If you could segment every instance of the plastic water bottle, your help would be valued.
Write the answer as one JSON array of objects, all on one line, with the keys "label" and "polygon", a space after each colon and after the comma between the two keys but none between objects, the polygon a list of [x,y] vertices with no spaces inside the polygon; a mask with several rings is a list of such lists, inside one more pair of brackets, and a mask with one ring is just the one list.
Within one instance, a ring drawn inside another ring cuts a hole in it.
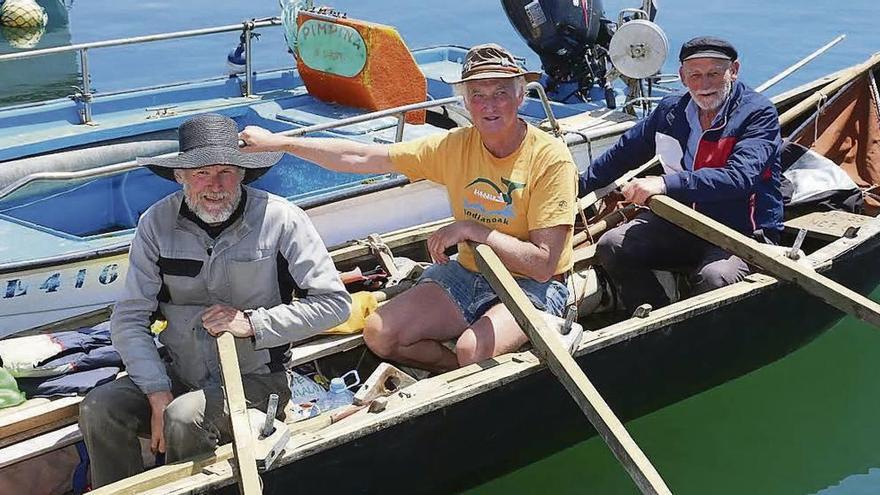
[{"label": "plastic water bottle", "polygon": [[[354,394],[351,389],[359,385],[360,379],[356,370],[352,370],[339,377],[331,379],[329,390],[323,399],[318,402],[323,412],[352,404]],[[349,385],[345,384],[348,376],[354,376],[354,382]]]}]

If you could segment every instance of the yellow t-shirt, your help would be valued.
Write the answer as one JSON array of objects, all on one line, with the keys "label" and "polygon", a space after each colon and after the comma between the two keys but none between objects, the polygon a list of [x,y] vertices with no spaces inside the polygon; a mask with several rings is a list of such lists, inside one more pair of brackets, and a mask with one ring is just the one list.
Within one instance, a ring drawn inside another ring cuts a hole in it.
[{"label": "yellow t-shirt", "polygon": [[[577,183],[577,171],[567,146],[560,140],[528,124],[527,133],[518,150],[504,158],[496,158],[484,146],[476,129],[472,127],[455,129],[446,134],[441,134],[391,145],[390,156],[396,170],[415,180],[424,178],[446,186],[454,218],[458,220],[473,220],[505,234],[528,242],[530,230],[563,225],[572,226],[575,218]],[[555,274],[567,272],[572,266],[571,230],[570,228]],[[468,270],[477,271],[473,251],[465,244],[460,244],[458,261]]]}]

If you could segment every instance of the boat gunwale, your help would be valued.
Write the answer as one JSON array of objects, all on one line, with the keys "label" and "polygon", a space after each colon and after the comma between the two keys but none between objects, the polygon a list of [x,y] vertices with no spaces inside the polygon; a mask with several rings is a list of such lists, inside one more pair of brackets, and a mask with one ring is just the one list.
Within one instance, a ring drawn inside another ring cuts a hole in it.
[{"label": "boat gunwale", "polygon": [[[295,444],[293,448],[284,452],[272,467],[273,470],[376,432],[393,427],[408,420],[466,400],[477,395],[539,372],[546,368],[532,350],[499,356],[417,382],[406,390],[408,397],[393,396],[389,399],[386,411],[376,414],[360,411],[351,416],[348,421],[329,425],[314,431],[296,431],[297,422],[291,425],[292,434],[287,447]],[[647,318],[632,318],[587,333],[574,354],[577,358],[644,335],[661,330],[669,326],[761,294],[785,284],[770,275],[755,273],[734,284],[682,300],[651,312]],[[880,218],[876,218],[863,226],[856,238],[839,238],[807,257],[816,271],[826,271],[832,268],[833,264],[871,242],[880,245]],[[217,462],[198,476],[191,476],[174,480],[180,487],[168,491],[169,485],[165,484],[156,489],[164,493],[199,493],[229,485],[235,480],[232,469],[228,459]],[[221,452],[222,445],[215,452]]]},{"label": "boat gunwale", "polygon": [[[55,265],[87,261],[109,255],[114,255],[127,250],[130,245],[130,239],[125,239],[116,244],[99,248],[90,248],[39,259],[0,263],[0,275],[26,270],[38,269]],[[334,202],[362,196],[416,183],[424,180],[412,182],[404,176],[392,176],[381,181],[347,188],[338,191],[306,198],[295,204],[305,210],[325,206]],[[0,190],[0,199],[31,182],[39,180],[58,180],[91,178],[134,170],[140,167],[124,162],[98,168],[72,172],[51,173],[45,172],[30,174]],[[582,146],[590,146],[596,140],[607,138],[614,134],[620,134],[633,125],[633,122],[621,122],[583,132],[564,134],[573,138],[566,139],[566,145],[572,149]],[[70,236],[73,241],[89,243],[94,237]],[[113,232],[111,235],[125,236],[130,235],[134,228]],[[36,223],[33,228],[44,228]],[[95,237],[101,238],[107,234]]]}]

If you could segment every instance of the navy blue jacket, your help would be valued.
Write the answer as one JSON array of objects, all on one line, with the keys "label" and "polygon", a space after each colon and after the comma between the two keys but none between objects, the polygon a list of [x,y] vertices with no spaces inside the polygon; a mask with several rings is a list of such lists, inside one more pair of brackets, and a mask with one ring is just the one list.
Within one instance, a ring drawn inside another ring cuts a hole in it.
[{"label": "navy blue jacket", "polygon": [[628,170],[636,168],[659,154],[663,165],[667,195],[749,236],[760,229],[769,236],[776,236],[782,229],[783,198],[780,188],[780,129],[776,109],[766,97],[737,81],[733,85],[730,96],[720,111],[720,122],[703,133],[694,158],[693,170],[686,165],[683,158],[691,128],[685,111],[692,97],[687,93],[665,97],[650,115],[625,133],[619,141],[594,161],[580,177],[579,192],[581,196],[610,183]]}]

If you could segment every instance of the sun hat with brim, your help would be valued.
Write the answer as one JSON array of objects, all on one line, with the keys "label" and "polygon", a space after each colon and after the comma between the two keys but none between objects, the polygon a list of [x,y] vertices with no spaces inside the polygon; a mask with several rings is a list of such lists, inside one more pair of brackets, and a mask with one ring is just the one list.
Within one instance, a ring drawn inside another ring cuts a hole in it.
[{"label": "sun hat with brim", "polygon": [[180,153],[176,156],[167,158],[137,157],[137,164],[148,168],[156,174],[166,179],[174,181],[174,169],[192,169],[215,165],[231,165],[245,169],[244,183],[252,182],[261,176],[282,158],[283,152],[269,152],[245,153],[239,149],[238,129],[235,121],[228,117],[217,114],[202,114],[187,120],[178,127],[178,136]]},{"label": "sun hat with brim", "polygon": [[518,64],[511,53],[499,45],[490,43],[474,46],[468,50],[462,67],[460,79],[456,80],[444,81],[450,84],[456,84],[474,80],[508,78],[523,76],[527,82],[537,81],[540,77],[540,73],[527,71]]}]

